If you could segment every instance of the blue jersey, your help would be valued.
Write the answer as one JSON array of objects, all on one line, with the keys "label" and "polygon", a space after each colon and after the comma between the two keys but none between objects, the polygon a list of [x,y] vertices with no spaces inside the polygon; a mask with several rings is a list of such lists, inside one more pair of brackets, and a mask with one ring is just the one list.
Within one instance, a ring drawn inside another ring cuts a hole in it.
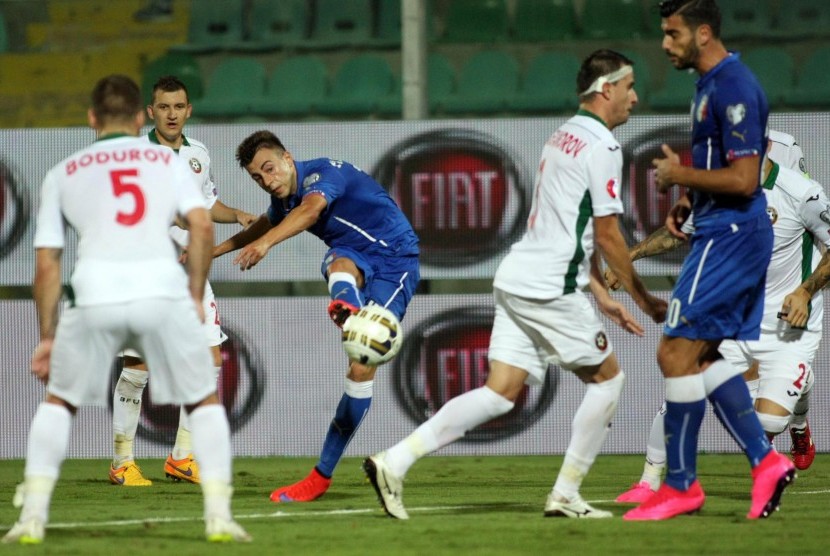
[{"label": "blue jersey", "polygon": [[[732,53],[699,79],[692,112],[693,121],[692,136],[692,166],[701,169],[718,169],[726,167],[735,159],[751,156],[759,156],[759,169],[766,147],[766,134],[768,115],[768,106],[765,94],[754,75],[740,60],[738,54]],[[692,199],[696,227],[727,226],[732,223],[746,221],[764,213],[766,209],[766,201],[760,183],[752,197],[715,194],[693,191]]]},{"label": "blue jersey", "polygon": [[347,162],[323,158],[294,162],[297,173],[297,192],[283,201],[273,196],[267,214],[271,224],[276,225],[308,195],[322,195],[328,204],[316,223],[308,230],[332,248],[346,248],[371,257],[402,257],[418,255],[418,239],[407,218],[381,185],[364,172]]}]

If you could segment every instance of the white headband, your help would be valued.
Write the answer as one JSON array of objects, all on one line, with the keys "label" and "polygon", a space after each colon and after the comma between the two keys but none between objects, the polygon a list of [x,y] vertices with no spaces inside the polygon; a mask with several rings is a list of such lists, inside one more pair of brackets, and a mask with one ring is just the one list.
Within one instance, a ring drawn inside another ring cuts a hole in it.
[{"label": "white headband", "polygon": [[633,67],[630,65],[623,65],[617,70],[603,76],[598,77],[586,90],[582,92],[579,96],[582,97],[595,92],[602,93],[604,84],[609,83],[613,84],[620,80],[629,74],[633,72]]}]

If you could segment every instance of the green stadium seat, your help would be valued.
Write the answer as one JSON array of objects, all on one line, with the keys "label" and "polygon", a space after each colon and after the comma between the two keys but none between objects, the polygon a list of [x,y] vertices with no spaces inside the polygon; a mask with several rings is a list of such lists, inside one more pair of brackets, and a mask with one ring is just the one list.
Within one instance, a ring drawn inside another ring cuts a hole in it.
[{"label": "green stadium seat", "polygon": [[773,32],[776,37],[783,39],[792,40],[825,37],[830,33],[830,3],[826,0],[798,0],[793,2],[781,3],[777,15],[774,21]]},{"label": "green stadium seat", "polygon": [[755,74],[765,91],[770,108],[780,107],[793,88],[795,79],[794,59],[783,48],[771,47],[761,47],[746,52],[741,55],[742,60]]},{"label": "green stadium seat", "polygon": [[329,115],[360,114],[364,115],[376,113],[380,99],[386,97],[392,91],[395,78],[389,65],[383,57],[375,54],[361,54],[346,61],[335,74],[328,96],[318,109],[321,113]]},{"label": "green stadium seat", "polygon": [[[429,54],[428,61],[428,72],[427,95],[428,110],[432,113],[440,111],[445,100],[451,95],[455,88],[455,71],[447,56],[434,52]],[[402,88],[401,79],[396,79],[391,93],[380,100],[378,111],[384,115],[402,116]]]},{"label": "green stadium seat", "polygon": [[191,0],[190,20],[187,43],[171,46],[170,51],[197,53],[207,53],[238,46],[242,42],[243,6],[243,0],[227,0],[220,2],[212,0]]},{"label": "green stadium seat", "polygon": [[326,95],[327,83],[327,70],[326,66],[320,57],[313,55],[301,55],[287,59],[274,68],[267,82],[265,92],[263,96],[252,101],[251,109],[253,113],[258,115],[279,117],[308,115],[314,112],[323,101]]},{"label": "green stadium seat", "polygon": [[578,104],[576,88],[576,76],[582,63],[574,54],[555,52],[544,52],[531,59],[523,76],[519,91],[513,98],[509,99],[508,106],[511,111],[543,113],[559,112],[569,109],[575,110]]},{"label": "green stadium seat", "polygon": [[512,39],[521,42],[539,42],[569,40],[575,37],[578,31],[577,26],[576,14],[573,0],[519,0],[516,5],[515,15],[512,30]]},{"label": "green stadium seat", "polygon": [[698,77],[697,72],[681,71],[672,68],[668,68],[665,75],[665,79],[662,87],[651,92],[648,97],[648,104],[654,111],[679,112],[688,113],[696,91],[695,84]]},{"label": "green stadium seat", "polygon": [[826,109],[830,104],[830,74],[828,70],[830,66],[830,45],[818,49],[807,58],[796,74],[796,83],[792,90],[786,95],[785,102],[788,106],[813,109],[817,108]]},{"label": "green stadium seat", "polygon": [[474,42],[488,43],[506,41],[509,37],[509,20],[505,0],[453,0],[448,3],[444,30],[441,41],[451,43],[469,43]]},{"label": "green stadium seat", "polygon": [[625,49],[619,51],[633,62],[635,81],[635,87],[640,103],[647,103],[650,93],[653,88],[653,80],[651,67],[647,59],[637,51]]},{"label": "green stadium seat", "polygon": [[304,0],[251,0],[250,9],[248,13],[248,36],[239,48],[243,50],[256,51],[264,51],[301,46],[308,38],[309,16],[308,3]]},{"label": "green stadium seat", "polygon": [[597,40],[616,39],[626,40],[643,38],[648,33],[645,24],[642,1],[636,0],[585,0],[580,20],[581,36],[587,39]]},{"label": "green stadium seat", "polygon": [[204,91],[204,84],[200,68],[195,58],[186,53],[168,53],[150,62],[144,69],[142,73],[142,91],[143,97],[149,104],[152,94],[152,87],[159,78],[166,75],[173,75],[179,78],[187,87],[190,102],[202,98]]},{"label": "green stadium seat", "polygon": [[375,16],[375,20],[374,29],[371,35],[371,45],[379,47],[400,47],[402,38],[401,0],[377,0],[377,10]]},{"label": "green stadium seat", "polygon": [[317,0],[313,20],[311,39],[306,46],[310,48],[329,48],[363,46],[371,42],[372,9],[371,0]]},{"label": "green stadium seat", "polygon": [[8,35],[6,23],[3,13],[0,10],[0,53],[7,52],[8,50]]},{"label": "green stadium seat", "polygon": [[252,99],[261,98],[265,91],[266,75],[264,66],[259,62],[249,58],[227,57],[217,65],[210,77],[204,96],[201,100],[194,104],[196,113],[205,117],[238,117],[250,114],[252,110]]},{"label": "green stadium seat", "polygon": [[503,111],[507,108],[508,99],[513,98],[518,90],[519,70],[517,61],[507,52],[495,50],[477,52],[467,60],[459,74],[456,92],[448,97],[443,105],[443,110],[448,113],[491,113]]},{"label": "green stadium seat", "polygon": [[[721,33],[725,40],[738,39],[764,39],[770,36],[772,29],[772,14],[768,0],[729,0],[719,3],[722,16],[722,22]],[[790,3],[795,4],[800,0]]]}]

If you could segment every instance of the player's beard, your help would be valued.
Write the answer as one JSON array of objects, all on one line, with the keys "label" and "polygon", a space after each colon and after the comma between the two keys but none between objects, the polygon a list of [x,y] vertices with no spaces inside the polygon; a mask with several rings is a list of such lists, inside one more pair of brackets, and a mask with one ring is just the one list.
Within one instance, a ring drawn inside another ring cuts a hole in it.
[{"label": "player's beard", "polygon": [[694,42],[691,42],[686,50],[681,55],[677,55],[676,58],[675,69],[681,70],[694,69],[699,56],[699,50]]}]

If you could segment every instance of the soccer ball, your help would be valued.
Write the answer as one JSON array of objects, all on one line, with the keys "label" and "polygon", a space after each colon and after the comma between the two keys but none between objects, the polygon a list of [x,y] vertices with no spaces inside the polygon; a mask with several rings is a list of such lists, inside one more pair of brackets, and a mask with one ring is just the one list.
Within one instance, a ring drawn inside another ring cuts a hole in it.
[{"label": "soccer ball", "polygon": [[393,313],[379,305],[367,305],[346,320],[342,330],[342,341],[345,350],[350,359],[364,365],[373,366],[378,366],[391,360],[399,351],[402,343],[403,335],[401,325]]}]

